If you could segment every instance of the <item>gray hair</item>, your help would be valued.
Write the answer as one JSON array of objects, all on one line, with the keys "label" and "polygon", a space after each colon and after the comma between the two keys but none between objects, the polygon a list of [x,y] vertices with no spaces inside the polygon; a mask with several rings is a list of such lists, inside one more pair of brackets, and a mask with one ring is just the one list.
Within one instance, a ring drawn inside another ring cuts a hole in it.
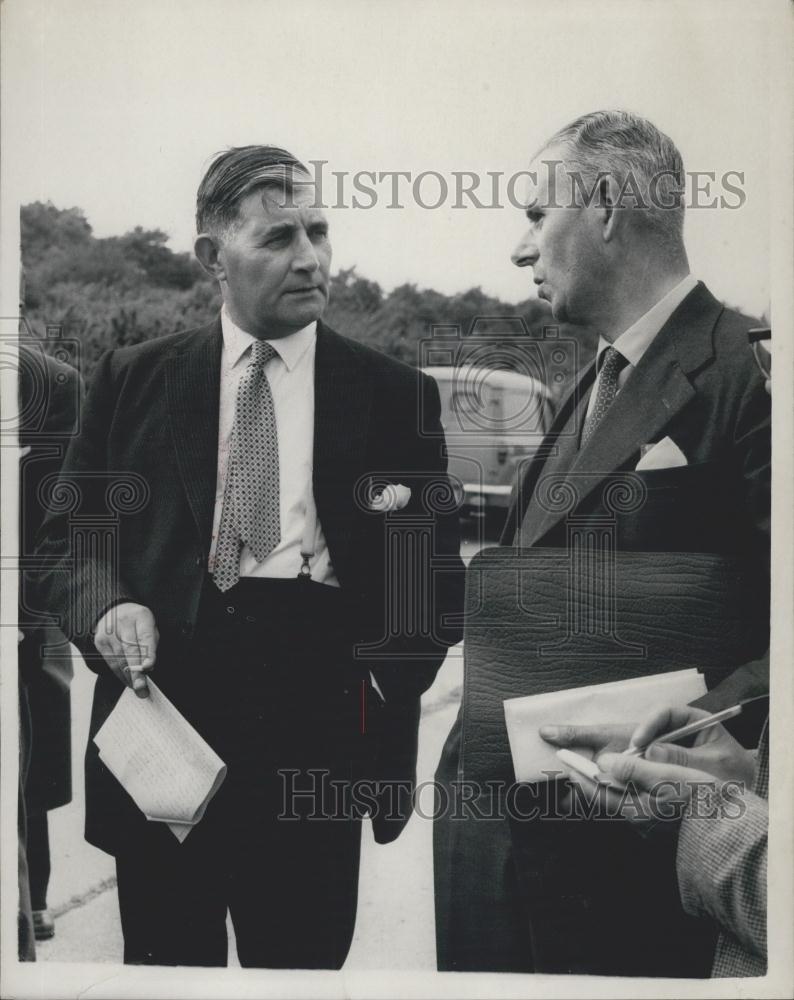
[{"label": "gray hair", "polygon": [[541,152],[555,145],[567,146],[566,168],[581,171],[581,178],[592,196],[601,178],[609,175],[619,187],[620,195],[618,202],[622,207],[640,208],[639,218],[666,244],[680,245],[683,239],[685,174],[682,157],[674,142],[649,121],[631,112],[620,110],[606,110],[589,113],[578,118],[561,129],[542,147]]}]

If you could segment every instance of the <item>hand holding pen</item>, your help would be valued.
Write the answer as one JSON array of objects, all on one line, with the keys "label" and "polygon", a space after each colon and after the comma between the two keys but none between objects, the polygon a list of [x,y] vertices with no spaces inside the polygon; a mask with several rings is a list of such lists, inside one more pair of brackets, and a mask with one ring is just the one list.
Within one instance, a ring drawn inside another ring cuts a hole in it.
[{"label": "hand holding pen", "polygon": [[[713,714],[688,706],[664,708],[639,724],[633,733],[624,755],[642,758],[654,764],[696,769],[724,780],[742,781],[749,787],[752,782],[755,764],[755,756],[731,736],[721,723],[740,714],[742,706],[736,705]],[[695,736],[691,746],[682,746],[680,741],[688,740]]]},{"label": "hand holding pen", "polygon": [[[636,726],[621,724],[586,726],[550,726],[541,728],[541,736],[559,748],[558,755],[571,780],[590,788],[603,786],[614,810],[641,827],[656,811],[650,800],[670,810],[668,818],[673,818],[685,805],[696,784],[732,781],[742,782],[747,789],[752,786],[755,764],[754,754],[742,747],[708,712],[687,706],[661,708]],[[648,808],[638,811],[626,808],[625,788],[630,783]],[[693,745],[687,747],[665,740],[683,736],[679,731],[685,726],[691,738],[693,723],[697,728]],[[739,714],[735,706],[730,714]]]}]

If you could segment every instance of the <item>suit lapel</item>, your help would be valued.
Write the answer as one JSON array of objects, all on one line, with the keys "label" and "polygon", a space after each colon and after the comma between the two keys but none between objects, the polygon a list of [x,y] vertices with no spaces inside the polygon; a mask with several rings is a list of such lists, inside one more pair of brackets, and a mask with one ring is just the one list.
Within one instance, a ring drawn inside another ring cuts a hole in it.
[{"label": "suit lapel", "polygon": [[[654,439],[670,421],[695,395],[695,390],[682,372],[671,364],[664,373],[649,368],[642,372],[637,368],[614,402],[585,447],[577,452],[570,466],[550,465],[544,471],[544,475],[555,475],[568,481],[574,489],[577,507],[644,444]],[[549,510],[541,507],[533,497],[533,503],[540,516],[522,529],[522,545],[533,545],[569,513],[569,509]]]},{"label": "suit lapel", "polygon": [[166,367],[166,383],[169,414],[175,447],[177,465],[202,544],[209,547],[214,509],[218,458],[218,434],[222,337],[221,325],[219,317],[215,322],[197,332],[185,347],[173,354]]},{"label": "suit lapel", "polygon": [[354,505],[354,487],[363,467],[368,434],[373,387],[372,379],[366,376],[360,359],[351,345],[324,324],[318,323],[315,362],[315,401],[313,489],[319,518],[332,561],[336,567],[344,564],[349,547]]},{"label": "suit lapel", "polygon": [[[569,478],[576,491],[576,506],[580,505],[606,478],[619,469],[645,444],[660,436],[664,428],[695,396],[695,390],[687,375],[699,368],[713,357],[712,331],[722,307],[702,284],[698,284],[676,310],[657,335],[585,447],[578,451],[570,444],[578,435],[571,435],[571,441],[561,444],[557,457],[549,460],[543,469],[543,476],[556,474],[563,478]],[[532,495],[521,530],[521,544],[528,546],[536,543],[571,511],[567,510],[547,510],[537,503],[537,479],[532,485]]]}]

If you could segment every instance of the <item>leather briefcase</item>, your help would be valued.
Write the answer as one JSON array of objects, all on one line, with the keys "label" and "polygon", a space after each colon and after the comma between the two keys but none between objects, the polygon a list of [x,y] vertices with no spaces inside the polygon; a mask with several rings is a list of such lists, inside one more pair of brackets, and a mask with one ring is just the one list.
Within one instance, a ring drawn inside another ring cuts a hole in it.
[{"label": "leather briefcase", "polygon": [[762,655],[769,645],[769,621],[763,610],[757,608],[745,567],[738,558],[705,553],[633,552],[587,553],[585,559],[570,549],[497,547],[484,550],[474,557],[467,572],[462,723],[461,777],[482,780],[513,777],[503,709],[504,699],[694,667],[705,673],[709,687],[741,665]]}]

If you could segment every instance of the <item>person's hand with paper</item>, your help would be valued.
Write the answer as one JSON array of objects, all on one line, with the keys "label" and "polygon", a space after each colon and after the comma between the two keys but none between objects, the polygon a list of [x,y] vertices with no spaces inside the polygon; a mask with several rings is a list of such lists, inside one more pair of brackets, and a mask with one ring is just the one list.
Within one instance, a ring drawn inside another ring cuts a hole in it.
[{"label": "person's hand with paper", "polygon": [[[664,735],[682,726],[707,717],[709,713],[689,706],[668,706],[655,711],[634,727],[623,724],[584,726],[542,726],[540,733],[544,740],[560,748],[571,749],[595,760],[599,773],[596,781],[572,767],[566,767],[571,779],[591,790],[599,784],[606,784],[609,800],[616,813],[636,822],[679,816],[689,802],[697,786],[721,784],[728,781],[739,782],[748,788],[752,783],[756,759],[719,724],[697,734],[691,747],[662,742]],[[630,747],[647,747],[642,757],[627,752]]]},{"label": "person's hand with paper", "polygon": [[572,749],[585,756],[595,759],[602,753],[610,752],[621,753],[630,745],[632,735],[637,727],[635,723],[608,723],[591,725],[542,725],[539,731],[542,738],[560,748]]},{"label": "person's hand with paper", "polygon": [[145,606],[132,602],[123,602],[110,608],[99,620],[95,629],[94,644],[113,672],[123,684],[132,688],[138,697],[147,698],[149,693],[144,673],[150,671],[154,665],[159,634],[152,612]]}]

